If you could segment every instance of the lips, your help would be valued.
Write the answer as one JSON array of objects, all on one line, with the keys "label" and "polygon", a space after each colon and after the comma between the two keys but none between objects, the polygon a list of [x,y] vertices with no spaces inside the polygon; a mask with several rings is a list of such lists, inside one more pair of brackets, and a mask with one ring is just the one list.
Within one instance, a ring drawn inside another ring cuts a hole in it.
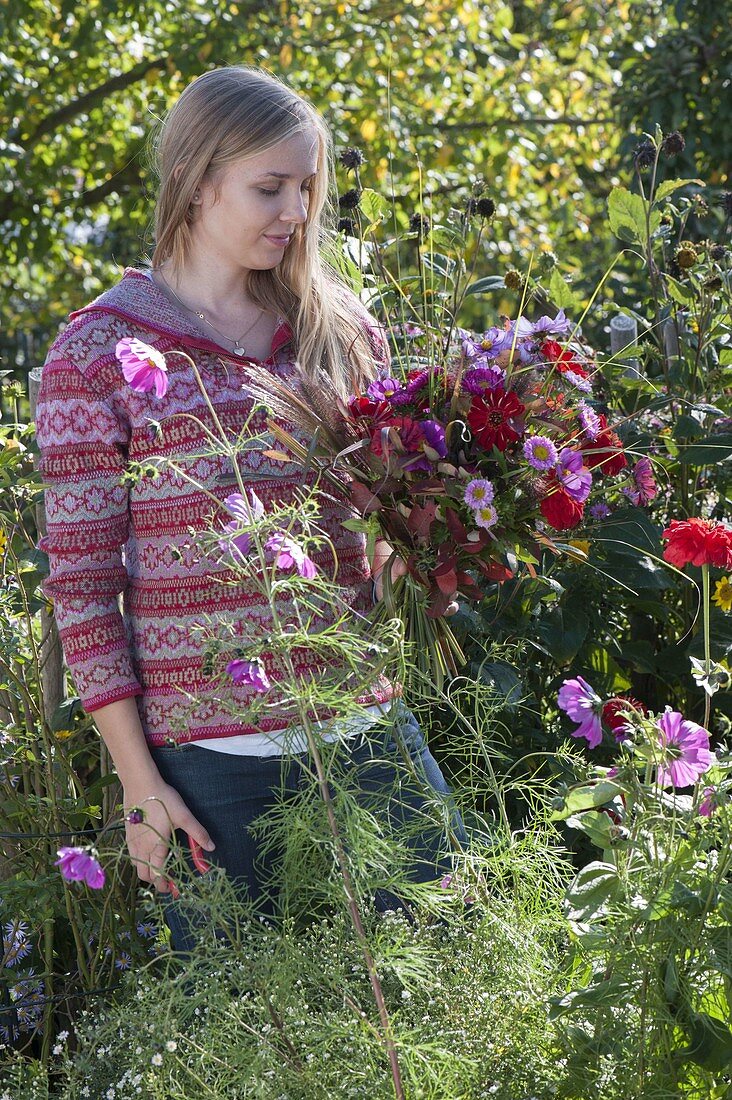
[{"label": "lips", "polygon": [[270,240],[274,244],[281,247],[285,247],[289,242],[291,238],[289,235],[285,236],[281,236],[265,235],[266,239]]}]

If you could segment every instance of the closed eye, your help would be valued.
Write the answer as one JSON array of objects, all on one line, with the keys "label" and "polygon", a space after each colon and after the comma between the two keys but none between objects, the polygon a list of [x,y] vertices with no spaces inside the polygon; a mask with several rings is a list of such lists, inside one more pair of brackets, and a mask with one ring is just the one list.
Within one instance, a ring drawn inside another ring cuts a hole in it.
[{"label": "closed eye", "polygon": [[[274,189],[258,188],[260,193],[267,196],[275,196],[279,194],[281,189],[280,188]],[[313,190],[313,182],[309,183],[306,183],[301,186],[301,191],[309,192]]]}]

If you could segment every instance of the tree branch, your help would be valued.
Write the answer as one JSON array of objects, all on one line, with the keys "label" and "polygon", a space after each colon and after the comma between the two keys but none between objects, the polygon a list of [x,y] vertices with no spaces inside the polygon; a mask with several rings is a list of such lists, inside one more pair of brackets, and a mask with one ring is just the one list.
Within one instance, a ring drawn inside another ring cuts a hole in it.
[{"label": "tree branch", "polygon": [[[48,134],[58,129],[66,122],[87,110],[108,96],[136,82],[152,70],[165,68],[168,60],[166,56],[151,61],[146,59],[127,71],[115,76],[47,115],[40,122],[29,138],[22,143],[24,152],[23,158]],[[15,133],[14,140],[20,142],[20,137]]]}]

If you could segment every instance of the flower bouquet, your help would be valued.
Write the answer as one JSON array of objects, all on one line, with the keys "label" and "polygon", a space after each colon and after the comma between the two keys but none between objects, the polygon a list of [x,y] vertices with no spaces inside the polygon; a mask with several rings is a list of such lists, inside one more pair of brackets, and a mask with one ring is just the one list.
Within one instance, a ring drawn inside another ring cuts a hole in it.
[{"label": "flower bouquet", "polygon": [[[657,491],[648,459],[639,459],[629,479],[629,463],[618,435],[590,402],[595,364],[591,350],[579,341],[562,310],[555,317],[543,316],[533,323],[522,317],[478,334],[455,328],[442,355],[435,355],[429,332],[415,326],[401,326],[394,345],[405,349],[365,391],[341,402],[323,380],[301,380],[301,394],[274,384],[271,375],[253,381],[256,395],[276,413],[269,426],[280,444],[303,463],[317,466],[342,487],[345,480],[358,517],[349,522],[373,543],[383,538],[405,562],[407,573],[392,584],[388,564],[384,572],[384,598],[374,615],[400,615],[419,670],[440,685],[446,674],[456,672],[464,657],[444,615],[455,594],[477,600],[483,595],[485,583],[502,583],[516,574],[520,562],[532,574],[542,545],[560,551],[550,533],[576,529],[596,496],[595,518],[607,513],[605,479],[624,472],[624,490],[634,503],[647,503]],[[300,430],[294,434],[282,425],[283,418]]]}]

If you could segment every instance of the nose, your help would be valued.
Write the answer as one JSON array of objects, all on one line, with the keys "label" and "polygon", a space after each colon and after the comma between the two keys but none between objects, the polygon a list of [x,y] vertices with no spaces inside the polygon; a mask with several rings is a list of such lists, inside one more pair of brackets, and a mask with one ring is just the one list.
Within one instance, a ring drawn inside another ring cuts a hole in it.
[{"label": "nose", "polygon": [[305,223],[307,216],[309,192],[301,190],[299,186],[293,191],[288,193],[287,201],[280,215],[280,220],[288,224],[300,224]]}]

